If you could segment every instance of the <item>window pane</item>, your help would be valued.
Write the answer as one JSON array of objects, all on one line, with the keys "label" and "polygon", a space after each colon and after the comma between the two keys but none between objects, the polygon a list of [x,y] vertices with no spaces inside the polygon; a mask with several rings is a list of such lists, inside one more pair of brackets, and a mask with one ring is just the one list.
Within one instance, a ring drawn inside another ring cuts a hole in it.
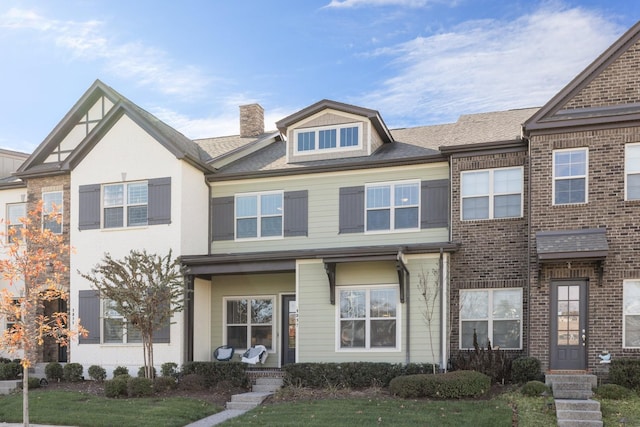
[{"label": "window pane", "polygon": [[124,204],[124,192],[123,185],[119,184],[120,185],[108,185],[103,187],[103,203],[104,207],[116,206],[120,206]]},{"label": "window pane", "polygon": [[236,210],[236,216],[238,217],[257,216],[257,196],[241,196],[235,198]]},{"label": "window pane", "polygon": [[372,289],[370,292],[370,317],[396,317],[396,289]]},{"label": "window pane", "polygon": [[640,281],[625,281],[623,288],[623,302],[624,314],[640,314]]},{"label": "window pane", "polygon": [[358,128],[356,125],[355,127],[343,128],[340,129],[340,146],[343,147],[358,146]]},{"label": "window pane", "polygon": [[625,169],[627,173],[633,173],[640,172],[640,145],[626,145],[625,162]]},{"label": "window pane", "polygon": [[418,207],[408,208],[396,209],[395,212],[394,229],[418,228]]},{"label": "window pane", "polygon": [[298,151],[307,151],[315,149],[315,132],[299,132],[298,135]]},{"label": "window pane", "polygon": [[247,326],[227,326],[227,344],[237,349],[239,348],[242,349],[247,348]]},{"label": "window pane", "polygon": [[123,227],[123,207],[118,207],[116,208],[108,208],[104,209],[104,228]]},{"label": "window pane", "polygon": [[473,348],[473,335],[475,330],[477,336],[477,340],[480,347],[486,347],[488,339],[488,321],[463,321],[461,328],[461,348]]},{"label": "window pane", "polygon": [[520,348],[520,320],[511,320],[509,321],[493,321],[493,338],[492,347],[511,348]]},{"label": "window pane", "polygon": [[26,204],[22,203],[17,204],[7,204],[7,214],[9,223],[13,225],[18,225],[22,226],[22,223],[20,222],[20,218],[26,218]]},{"label": "window pane", "polygon": [[251,346],[260,345],[264,345],[268,350],[272,349],[272,326],[257,326],[253,325],[251,328]]},{"label": "window pane", "polygon": [[390,209],[384,209],[382,210],[371,210],[367,211],[367,230],[390,230]]},{"label": "window pane", "polygon": [[522,173],[521,169],[508,169],[504,170],[494,170],[494,193],[520,193],[522,189]]},{"label": "window pane", "polygon": [[133,183],[128,185],[128,204],[146,204],[148,200],[148,188],[146,183]]},{"label": "window pane", "polygon": [[494,198],[494,218],[504,218],[519,217],[521,214],[521,198],[520,193],[516,195],[496,196]]},{"label": "window pane", "polygon": [[481,172],[467,172],[463,173],[461,177],[462,185],[462,196],[465,197],[470,196],[485,195],[489,194],[489,171],[483,171]]},{"label": "window pane", "polygon": [[127,342],[130,343],[141,343],[142,341],[142,335],[140,330],[129,323],[127,323]]},{"label": "window pane", "polygon": [[247,324],[247,319],[248,305],[247,300],[227,300],[227,324]]},{"label": "window pane", "polygon": [[366,291],[346,290],[348,291],[340,291],[340,318],[344,319],[347,318],[364,318],[366,314]]},{"label": "window pane", "polygon": [[105,318],[103,324],[104,325],[103,330],[104,335],[103,342],[108,343],[123,343],[123,323],[122,319],[116,318],[118,319]]},{"label": "window pane", "polygon": [[62,200],[62,192],[48,192],[42,194],[43,206],[43,211],[46,213],[50,213],[54,211],[54,210],[58,212],[61,210],[63,201]]},{"label": "window pane", "polygon": [[257,299],[251,301],[251,324],[272,324],[272,318],[273,304],[271,299]]},{"label": "window pane", "polygon": [[462,319],[488,319],[489,308],[488,299],[488,291],[461,291],[460,296],[460,301],[461,311],[460,315]]},{"label": "window pane", "polygon": [[337,148],[336,147],[337,132],[336,129],[331,129],[327,130],[319,130],[319,149]]},{"label": "window pane", "polygon": [[282,214],[282,194],[270,194],[266,195],[261,195],[261,215],[275,215]]},{"label": "window pane", "polygon": [[380,186],[376,187],[367,187],[367,208],[381,208],[390,207],[390,193],[391,191],[390,186]]},{"label": "window pane", "polygon": [[555,177],[561,177],[582,176],[586,175],[586,150],[577,150],[575,151],[566,151],[554,153],[554,169]]},{"label": "window pane", "polygon": [[585,178],[578,178],[574,179],[557,180],[555,188],[555,204],[585,203]]},{"label": "window pane", "polygon": [[364,348],[365,346],[366,327],[365,320],[344,320],[340,322],[341,334],[341,348],[352,348],[357,347]]},{"label": "window pane", "polygon": [[631,316],[627,315],[625,318],[625,347],[640,347],[640,315]]},{"label": "window pane", "polygon": [[257,218],[249,218],[247,219],[237,219],[237,238],[246,238],[257,237]]},{"label": "window pane", "polygon": [[54,234],[58,234],[62,233],[62,223],[58,220],[60,219],[52,218],[50,219],[45,219],[43,223],[43,228],[49,230]]},{"label": "window pane", "polygon": [[407,206],[418,205],[419,201],[419,191],[418,184],[400,184],[395,186],[394,190],[395,202],[395,206]]},{"label": "window pane", "polygon": [[371,332],[370,345],[372,348],[389,347],[396,347],[396,319],[391,320],[370,320]]},{"label": "window pane", "polygon": [[475,197],[473,198],[464,198],[462,202],[463,204],[463,220],[485,219],[489,219],[489,197]]},{"label": "window pane", "polygon": [[520,318],[521,314],[521,295],[520,291],[512,290],[498,290],[493,292],[493,312],[492,314],[494,318],[499,318],[503,319],[508,318]]},{"label": "window pane", "polygon": [[133,226],[146,225],[148,220],[147,211],[147,205],[140,205],[138,206],[132,206],[128,207],[128,220],[127,222],[128,226]]},{"label": "window pane", "polygon": [[636,200],[640,199],[640,174],[627,175],[627,200]]},{"label": "window pane", "polygon": [[282,219],[281,215],[276,217],[267,217],[261,219],[261,237],[278,236],[282,236]]}]

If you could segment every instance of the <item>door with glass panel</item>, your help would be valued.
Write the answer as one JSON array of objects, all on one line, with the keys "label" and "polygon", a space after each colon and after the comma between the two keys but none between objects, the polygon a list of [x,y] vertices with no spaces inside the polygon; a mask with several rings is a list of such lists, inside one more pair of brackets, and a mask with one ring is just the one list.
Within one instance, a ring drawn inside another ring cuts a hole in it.
[{"label": "door with glass panel", "polygon": [[282,338],[282,364],[285,365],[291,363],[295,363],[297,322],[298,316],[296,296],[294,295],[282,295],[282,330],[281,334]]},{"label": "door with glass panel", "polygon": [[587,366],[586,352],[587,334],[587,281],[555,281],[551,283],[551,320],[550,335],[551,341],[550,368],[557,370],[584,370]]}]

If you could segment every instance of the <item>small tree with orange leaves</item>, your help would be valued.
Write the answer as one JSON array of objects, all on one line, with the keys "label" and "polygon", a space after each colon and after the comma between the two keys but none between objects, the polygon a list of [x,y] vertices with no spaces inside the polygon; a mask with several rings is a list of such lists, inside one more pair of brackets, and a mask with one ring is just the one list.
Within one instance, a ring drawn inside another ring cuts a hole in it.
[{"label": "small tree with orange leaves", "polygon": [[12,224],[2,234],[6,243],[4,256],[0,260],[0,274],[10,287],[0,290],[0,315],[4,315],[11,326],[2,332],[0,339],[0,345],[13,353],[21,352],[21,363],[23,370],[23,424],[29,426],[28,385],[28,369],[37,359],[38,350],[43,346],[45,338],[50,338],[63,347],[68,345],[70,339],[78,333],[87,334],[79,324],[72,330],[68,324],[67,312],[55,312],[49,316],[44,314],[45,302],[68,299],[68,292],[64,283],[65,274],[68,270],[67,261],[70,254],[70,246],[66,244],[62,235],[56,234],[42,225],[46,222],[61,220],[55,211],[47,215],[43,214],[42,202],[39,202],[27,216],[19,219],[21,227]]}]

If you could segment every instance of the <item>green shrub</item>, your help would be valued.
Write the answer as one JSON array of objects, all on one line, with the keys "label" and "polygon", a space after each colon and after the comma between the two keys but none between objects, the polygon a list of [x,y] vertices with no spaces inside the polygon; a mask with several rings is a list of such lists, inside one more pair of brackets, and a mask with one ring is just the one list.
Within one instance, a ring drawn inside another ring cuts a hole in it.
[{"label": "green shrub", "polygon": [[49,362],[45,367],[45,375],[48,381],[59,381],[63,379],[64,375],[63,367],[60,363],[56,362]]},{"label": "green shrub", "polygon": [[603,384],[596,389],[596,393],[598,397],[608,399],[617,400],[621,400],[626,399],[631,397],[635,394],[634,391],[627,388],[623,386],[616,384]]},{"label": "green shrub", "polygon": [[524,396],[535,397],[539,397],[545,392],[551,395],[551,389],[544,383],[540,381],[536,380],[526,382],[521,388],[520,391]]},{"label": "green shrub", "polygon": [[114,378],[118,376],[125,375],[129,375],[129,372],[127,367],[121,366],[119,366],[115,368],[113,372],[113,376]]},{"label": "green shrub", "polygon": [[227,381],[234,387],[244,388],[248,388],[250,383],[246,370],[246,364],[239,362],[188,362],[183,365],[182,370],[183,375],[196,374],[202,376],[206,388],[211,388],[220,382]]},{"label": "green shrub", "polygon": [[473,342],[474,350],[462,350],[458,352],[456,357],[453,362],[455,370],[469,370],[481,372],[489,376],[493,383],[503,383],[508,382],[511,378],[511,368],[513,356],[509,356],[509,354],[503,350],[497,349],[493,349],[490,342],[487,343],[487,347],[480,347],[477,340],[477,336],[474,329]]},{"label": "green shrub", "polygon": [[[137,376],[137,377],[142,378],[146,377],[145,376],[145,368],[146,367],[142,366],[138,369]],[[157,376],[157,372],[154,366],[152,369],[152,378],[154,378]]]},{"label": "green shrub", "polygon": [[436,375],[420,374],[397,377],[390,381],[389,391],[393,394],[403,398],[407,398],[426,397],[444,399],[453,399],[471,397],[477,397],[486,393],[491,388],[491,377],[476,371],[455,371]]},{"label": "green shrub", "polygon": [[609,367],[609,380],[613,383],[636,391],[640,391],[640,359],[613,359]]},{"label": "green shrub", "polygon": [[139,377],[129,377],[127,384],[127,395],[130,397],[148,397],[153,395],[153,380],[147,378]]},{"label": "green shrub", "polygon": [[4,363],[0,364],[0,380],[12,380],[17,379],[23,370],[21,365],[14,362],[10,362],[8,363]]},{"label": "green shrub", "polygon": [[529,381],[540,380],[541,376],[541,365],[539,360],[533,357],[519,357],[512,361],[511,368],[512,379],[514,383],[523,384]]},{"label": "green shrub", "polygon": [[[28,386],[29,390],[34,389],[40,388],[41,387],[40,378],[30,377],[28,379]],[[23,387],[23,382],[20,382],[19,387],[21,390]]]},{"label": "green shrub", "polygon": [[89,377],[98,382],[103,382],[106,378],[106,370],[100,366],[96,365],[93,365],[88,368],[88,371]]},{"label": "green shrub", "polygon": [[166,362],[161,365],[161,375],[164,377],[177,377],[179,372],[178,371],[178,366],[176,363],[172,362]]},{"label": "green shrub", "polygon": [[180,377],[180,380],[177,385],[179,389],[187,391],[200,391],[206,389],[205,380],[203,376],[198,374],[188,374]]},{"label": "green shrub", "polygon": [[83,373],[83,366],[78,363],[68,363],[63,367],[64,380],[68,382],[79,382],[84,380]]},{"label": "green shrub", "polygon": [[105,396],[110,398],[127,397],[127,384],[130,377],[128,374],[122,374],[115,377],[111,380],[104,381],[104,386]]},{"label": "green shrub", "polygon": [[154,379],[153,384],[154,391],[158,392],[162,392],[172,390],[177,387],[176,379],[171,376],[161,376]]},{"label": "green shrub", "polygon": [[0,363],[10,363],[11,361],[12,360],[4,357],[0,357]]}]

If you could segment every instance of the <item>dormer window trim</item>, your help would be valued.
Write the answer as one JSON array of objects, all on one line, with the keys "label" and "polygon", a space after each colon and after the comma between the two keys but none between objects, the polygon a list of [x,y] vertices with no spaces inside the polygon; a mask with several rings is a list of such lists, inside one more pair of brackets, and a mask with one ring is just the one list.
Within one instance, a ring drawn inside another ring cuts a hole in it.
[{"label": "dormer window trim", "polygon": [[[333,152],[348,151],[354,151],[363,149],[363,126],[362,122],[352,122],[343,124],[327,126],[321,126],[306,128],[295,129],[293,133],[294,154],[302,156],[307,155]],[[351,134],[352,129],[356,130],[357,144],[352,144],[352,140],[346,141],[345,136]],[[304,134],[307,138],[304,140],[299,140]]]}]

